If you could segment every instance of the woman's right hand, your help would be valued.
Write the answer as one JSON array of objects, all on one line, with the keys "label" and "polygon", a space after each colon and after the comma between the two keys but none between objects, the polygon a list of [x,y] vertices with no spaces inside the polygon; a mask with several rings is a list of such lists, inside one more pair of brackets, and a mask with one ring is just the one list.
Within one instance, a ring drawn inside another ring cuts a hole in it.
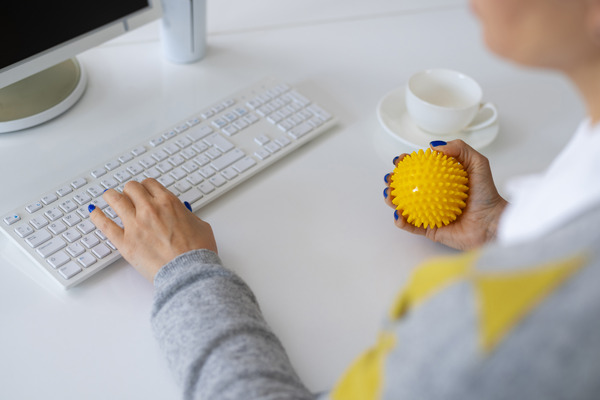
[{"label": "woman's right hand", "polygon": [[[462,214],[452,223],[446,226],[429,228],[417,227],[407,222],[406,218],[402,216],[402,210],[396,210],[394,215],[396,226],[411,233],[423,235],[432,240],[460,250],[465,250],[478,247],[495,238],[499,219],[507,203],[499,194],[494,184],[488,159],[473,149],[462,140],[455,140],[447,143],[438,145],[431,148],[459,161],[466,169],[469,179],[469,196]],[[393,208],[397,208],[392,202],[389,173],[386,177],[386,188],[384,192],[386,203]],[[403,154],[395,160],[396,164],[407,154]],[[431,142],[436,145],[441,142]]]}]

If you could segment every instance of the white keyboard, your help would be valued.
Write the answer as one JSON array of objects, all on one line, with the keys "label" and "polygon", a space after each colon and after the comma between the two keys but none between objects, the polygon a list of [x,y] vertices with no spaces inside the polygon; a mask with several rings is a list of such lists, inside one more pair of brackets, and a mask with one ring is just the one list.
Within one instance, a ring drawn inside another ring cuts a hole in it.
[{"label": "white keyboard", "polygon": [[196,212],[201,207],[330,128],[335,122],[333,115],[316,104],[289,85],[269,78],[236,93],[201,110],[196,114],[130,149],[124,149],[101,165],[76,175],[69,180],[28,203],[2,216],[0,228],[41,267],[66,289],[78,284],[121,257],[117,249],[89,220],[88,204],[93,203],[122,227],[120,219],[101,197],[107,188],[122,190],[126,182],[133,180],[141,181],[149,177],[155,178],[184,201],[188,201]]}]

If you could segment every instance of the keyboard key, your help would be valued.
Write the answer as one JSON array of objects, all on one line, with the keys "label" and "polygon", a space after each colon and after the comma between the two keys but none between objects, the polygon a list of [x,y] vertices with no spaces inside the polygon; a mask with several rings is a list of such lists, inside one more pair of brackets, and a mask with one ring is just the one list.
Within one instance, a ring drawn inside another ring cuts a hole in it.
[{"label": "keyboard key", "polygon": [[223,137],[219,134],[213,134],[204,139],[206,143],[213,146],[222,152],[225,153],[231,150],[235,147],[231,142]]},{"label": "keyboard key", "polygon": [[74,228],[70,229],[69,229],[65,232],[64,232],[62,236],[69,242],[72,243],[76,241],[81,238],[81,234]]},{"label": "keyboard key", "polygon": [[165,139],[161,136],[154,139],[150,140],[150,142],[149,142],[152,147],[156,147],[164,143],[165,141]]},{"label": "keyboard key", "polygon": [[24,238],[33,233],[35,231],[28,225],[22,225],[15,228],[15,232],[22,238]]},{"label": "keyboard key", "polygon": [[92,200],[92,199],[87,193],[83,192],[77,194],[73,197],[76,202],[80,205],[82,205],[86,204]]},{"label": "keyboard key", "polygon": [[60,197],[63,197],[68,194],[72,192],[72,188],[69,186],[65,186],[63,187],[58,189],[56,192]]},{"label": "keyboard key", "polygon": [[211,183],[216,187],[220,187],[224,185],[227,181],[223,176],[219,174],[214,176],[209,179],[210,183]]},{"label": "keyboard key", "polygon": [[30,220],[31,227],[32,226],[36,229],[40,229],[45,226],[48,225],[48,220],[42,216],[40,215],[39,215]]},{"label": "keyboard key", "polygon": [[145,153],[146,152],[146,148],[143,146],[139,146],[130,151],[132,154],[137,157],[138,156]]},{"label": "keyboard key", "polygon": [[72,211],[76,210],[78,206],[76,203],[71,200],[67,200],[59,204],[60,208],[66,213],[70,213]]},{"label": "keyboard key", "polygon": [[215,190],[215,187],[210,183],[206,181],[202,181],[198,186],[198,187],[202,193],[207,194],[208,194]]},{"label": "keyboard key", "polygon": [[48,205],[53,202],[57,200],[59,198],[54,194],[48,194],[44,196],[43,196],[41,200],[45,205]]},{"label": "keyboard key", "polygon": [[256,165],[256,161],[250,157],[246,157],[239,161],[235,164],[233,166],[236,171],[240,173],[244,172],[249,169],[255,165]]},{"label": "keyboard key", "polygon": [[76,179],[71,182],[71,186],[75,189],[78,189],[82,187],[87,183],[87,179],[83,177],[81,177]]},{"label": "keyboard key", "polygon": [[87,234],[95,230],[95,226],[91,221],[87,220],[82,222],[77,225],[77,228],[81,233],[86,234]]},{"label": "keyboard key", "polygon": [[302,123],[302,124],[295,127],[290,130],[289,133],[294,139],[298,139],[305,135],[313,129],[311,125],[307,123]]},{"label": "keyboard key", "polygon": [[52,235],[46,230],[40,230],[31,235],[29,235],[26,239],[27,244],[33,248],[34,248],[51,239]]},{"label": "keyboard key", "polygon": [[76,263],[71,261],[62,267],[58,269],[58,272],[62,275],[64,279],[68,279],[67,280],[71,278],[82,271],[82,270]]},{"label": "keyboard key", "polygon": [[98,178],[106,174],[108,172],[103,168],[99,168],[92,171],[91,174],[94,178]]},{"label": "keyboard key", "polygon": [[80,242],[87,248],[89,249],[95,246],[100,243],[100,241],[98,237],[92,234],[90,234],[83,237]]},{"label": "keyboard key", "polygon": [[119,161],[124,164],[134,159],[133,155],[131,153],[127,153],[125,154],[124,154],[118,158]]},{"label": "keyboard key", "polygon": [[59,237],[50,240],[46,242],[39,246],[36,250],[42,257],[46,258],[65,247],[66,243]]},{"label": "keyboard key", "polygon": [[117,186],[118,186],[118,181],[112,178],[108,178],[101,181],[101,185],[106,189],[111,189]]},{"label": "keyboard key", "polygon": [[87,268],[97,262],[97,260],[92,254],[88,253],[84,253],[78,257],[77,260],[78,263],[85,268]]},{"label": "keyboard key", "polygon": [[117,160],[112,160],[105,164],[105,168],[109,171],[111,171],[116,169],[122,164]]},{"label": "keyboard key", "polygon": [[211,161],[211,165],[216,171],[220,171],[237,161],[243,158],[246,154],[241,150],[237,148],[232,150],[216,160]]},{"label": "keyboard key", "polygon": [[[81,222],[81,220],[80,216],[74,213],[66,216],[62,219],[66,224],[70,227],[74,226]],[[86,206],[85,211],[89,216],[89,212]]]},{"label": "keyboard key", "polygon": [[44,215],[51,221],[55,221],[60,218],[64,215],[59,209],[55,207],[45,212]]},{"label": "keyboard key", "polygon": [[15,214],[11,214],[3,218],[4,223],[8,225],[11,225],[17,222],[21,219],[19,215]]},{"label": "keyboard key", "polygon": [[221,172],[221,175],[225,177],[226,179],[231,180],[238,176],[238,174],[233,167],[228,167]]},{"label": "keyboard key", "polygon": [[140,166],[134,164],[127,167],[127,171],[134,176],[138,175],[139,174],[145,170]]},{"label": "keyboard key", "polygon": [[36,202],[26,206],[26,210],[31,214],[41,209],[43,206],[41,202]]},{"label": "keyboard key", "polygon": [[70,257],[63,251],[61,251],[48,258],[47,262],[55,269],[63,265],[67,262],[70,261]]},{"label": "keyboard key", "polygon": [[118,182],[122,183],[126,182],[132,178],[132,175],[126,171],[120,171],[116,173],[115,173],[114,177]]},{"label": "keyboard key", "polygon": [[54,235],[58,235],[63,232],[67,230],[67,228],[65,224],[59,221],[51,223],[48,228]]},{"label": "keyboard key", "polygon": [[111,253],[111,251],[107,246],[103,244],[98,245],[92,249],[92,253],[99,259],[105,258],[107,256]]},{"label": "keyboard key", "polygon": [[94,186],[90,186],[87,190],[88,193],[94,198],[102,195],[105,189],[103,188],[98,185],[92,185]]},{"label": "keyboard key", "polygon": [[67,247],[67,251],[72,257],[76,257],[80,255],[85,252],[85,250],[83,246],[79,243],[73,243]]}]

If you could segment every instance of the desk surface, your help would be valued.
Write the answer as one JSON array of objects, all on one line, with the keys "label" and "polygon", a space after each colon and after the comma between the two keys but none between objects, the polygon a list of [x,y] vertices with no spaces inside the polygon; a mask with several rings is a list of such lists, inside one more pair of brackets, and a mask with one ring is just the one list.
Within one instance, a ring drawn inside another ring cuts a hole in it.
[{"label": "desk surface", "polygon": [[[282,340],[299,374],[313,391],[329,388],[351,360],[375,339],[377,328],[394,296],[414,266],[426,258],[452,251],[394,228],[392,211],[382,203],[383,177],[392,167],[391,158],[410,149],[387,135],[378,122],[375,111],[378,102],[387,92],[404,84],[410,74],[429,67],[448,67],[470,74],[482,84],[486,99],[495,103],[500,111],[500,135],[482,151],[490,160],[500,192],[511,176],[538,171],[546,166],[566,142],[585,112],[567,81],[553,74],[526,70],[500,61],[483,47],[478,24],[463,0],[343,2],[339,0],[310,0],[292,2],[223,0],[209,2],[209,53],[203,61],[189,65],[175,65],[163,60],[156,22],[79,56],[90,76],[86,94],[70,112],[44,125],[23,132],[0,135],[0,212],[11,210],[81,171],[101,163],[115,153],[115,146],[129,147],[220,98],[269,74],[298,86],[332,110],[340,119],[340,125],[198,213],[213,225],[223,261],[242,276],[255,291],[268,321]],[[0,237],[0,312],[3,328],[0,332],[0,398],[133,399],[179,398],[179,391],[151,334],[149,319],[153,288],[121,260],[71,291],[61,291],[4,237]]]}]

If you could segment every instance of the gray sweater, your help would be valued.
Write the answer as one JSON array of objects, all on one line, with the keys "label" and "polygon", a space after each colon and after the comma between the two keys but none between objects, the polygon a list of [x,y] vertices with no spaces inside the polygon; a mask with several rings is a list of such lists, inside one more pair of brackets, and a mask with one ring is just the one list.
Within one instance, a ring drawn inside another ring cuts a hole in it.
[{"label": "gray sweater", "polygon": [[[442,260],[432,261],[418,269],[391,309],[389,320],[383,324],[380,341],[353,365],[330,394],[333,399],[370,398],[393,399],[600,399],[600,208],[595,208],[542,239],[507,247],[491,244],[477,251]],[[179,256],[161,269],[155,279],[156,294],[152,315],[153,329],[173,371],[183,388],[185,399],[315,399],[295,373],[281,344],[268,326],[250,289],[238,276],[224,267],[216,254],[206,250],[197,250]]]}]

